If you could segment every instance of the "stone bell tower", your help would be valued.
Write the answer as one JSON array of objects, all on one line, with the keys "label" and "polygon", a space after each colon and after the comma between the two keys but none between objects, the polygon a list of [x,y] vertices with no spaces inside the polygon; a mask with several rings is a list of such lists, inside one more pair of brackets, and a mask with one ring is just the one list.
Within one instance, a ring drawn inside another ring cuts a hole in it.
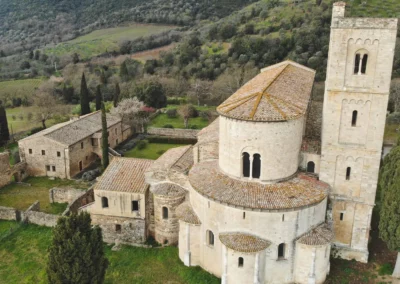
[{"label": "stone bell tower", "polygon": [[397,30],[397,19],[359,18],[344,18],[346,3],[338,2],[333,5],[327,74],[323,113],[322,147],[320,179],[330,184],[332,188],[330,194],[331,210],[335,233],[334,246],[342,258],[349,259],[355,259],[362,262],[368,262],[368,243],[372,212],[374,206],[385,124]]}]

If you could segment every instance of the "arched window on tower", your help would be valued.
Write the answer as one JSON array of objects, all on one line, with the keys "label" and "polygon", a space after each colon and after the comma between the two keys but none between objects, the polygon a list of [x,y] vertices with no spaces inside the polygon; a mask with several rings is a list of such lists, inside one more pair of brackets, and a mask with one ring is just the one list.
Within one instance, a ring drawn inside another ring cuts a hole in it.
[{"label": "arched window on tower", "polygon": [[106,197],[102,197],[101,200],[102,204],[102,208],[108,208],[109,207],[108,202],[108,198]]},{"label": "arched window on tower", "polygon": [[307,172],[314,173],[315,171],[315,163],[313,161],[309,161],[307,164]]},{"label": "arched window on tower", "polygon": [[210,246],[214,246],[214,235],[212,231],[208,230],[207,231],[206,237],[207,241],[207,244]]},{"label": "arched window on tower", "polygon": [[162,211],[163,219],[168,219],[168,208],[166,207],[162,207]]},{"label": "arched window on tower", "polygon": [[358,74],[360,69],[359,70],[360,66],[360,62],[361,56],[358,52],[355,57],[354,70],[354,74]]},{"label": "arched window on tower", "polygon": [[243,257],[239,257],[238,260],[238,267],[243,267],[244,265],[244,261]]},{"label": "arched window on tower", "polygon": [[351,167],[347,167],[346,172],[346,180],[350,180],[351,176]]},{"label": "arched window on tower", "polygon": [[261,158],[260,154],[254,154],[253,157],[252,173],[252,177],[257,179],[260,178],[261,168]]},{"label": "arched window on tower", "polygon": [[242,155],[243,171],[243,177],[250,177],[250,155],[246,152],[245,151]]},{"label": "arched window on tower", "polygon": [[352,127],[356,127],[357,125],[358,111],[354,110],[352,114],[352,121],[351,123]]},{"label": "arched window on tower", "polygon": [[287,246],[283,243],[281,243],[280,245],[279,243],[278,250],[278,260],[285,259],[285,246]]},{"label": "arched window on tower", "polygon": [[368,59],[368,54],[364,54],[362,59],[361,68],[361,74],[366,74],[367,65]]}]

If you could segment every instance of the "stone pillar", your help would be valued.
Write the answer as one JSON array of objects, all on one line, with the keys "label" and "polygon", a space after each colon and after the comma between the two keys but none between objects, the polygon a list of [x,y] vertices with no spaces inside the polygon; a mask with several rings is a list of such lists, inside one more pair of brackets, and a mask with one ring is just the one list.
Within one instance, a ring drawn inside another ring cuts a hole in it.
[{"label": "stone pillar", "polygon": [[190,267],[191,265],[191,259],[190,242],[190,225],[188,224],[186,224],[186,235],[187,239],[186,246],[186,250],[184,258],[184,263],[185,265]]},{"label": "stone pillar", "polygon": [[259,277],[259,263],[260,253],[259,251],[256,255],[255,259],[254,272],[254,284],[260,284]]},{"label": "stone pillar", "polygon": [[249,167],[250,169],[249,174],[250,172],[249,176],[250,181],[252,178],[253,162],[253,154],[251,154],[251,156],[249,152],[249,156],[250,167]]},{"label": "stone pillar", "polygon": [[223,272],[221,282],[221,284],[227,284],[228,266],[228,259],[227,261],[228,255],[227,249],[224,245],[222,250],[223,256]]},{"label": "stone pillar", "polygon": [[309,272],[308,284],[314,284],[316,283],[315,274],[316,257],[316,249],[314,246],[312,253],[312,260],[310,274]]}]

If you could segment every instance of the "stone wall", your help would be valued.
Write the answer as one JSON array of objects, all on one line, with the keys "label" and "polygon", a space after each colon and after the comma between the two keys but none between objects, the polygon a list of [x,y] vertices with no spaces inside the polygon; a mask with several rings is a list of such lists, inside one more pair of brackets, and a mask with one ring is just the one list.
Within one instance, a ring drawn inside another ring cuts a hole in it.
[{"label": "stone wall", "polygon": [[93,188],[92,188],[85,192],[83,192],[81,191],[80,195],[78,195],[75,199],[70,202],[66,210],[63,214],[64,215],[68,215],[71,213],[78,213],[78,209],[81,207],[91,203],[94,202],[94,193]]},{"label": "stone wall", "polygon": [[5,153],[0,153],[0,187],[2,187],[8,184],[9,183],[11,178],[9,174],[10,169],[9,160],[9,153],[7,152],[3,152]]},{"label": "stone wall", "polygon": [[0,206],[0,219],[3,220],[15,220],[19,221],[20,217],[20,212],[16,209],[13,208]]},{"label": "stone wall", "polygon": [[85,191],[80,189],[70,188],[53,188],[49,190],[49,195],[50,203],[69,203],[73,201],[78,197],[82,195]]},{"label": "stone wall", "polygon": [[40,208],[40,204],[39,201],[37,201],[29,207],[23,214],[23,221],[29,223],[40,225],[42,226],[53,227],[56,225],[57,221],[60,216],[56,215],[39,212]]},{"label": "stone wall", "polygon": [[179,129],[161,128],[157,128],[150,127],[147,131],[148,134],[153,135],[166,136],[175,138],[192,139],[197,139],[197,135],[199,132],[199,130],[185,129]]}]

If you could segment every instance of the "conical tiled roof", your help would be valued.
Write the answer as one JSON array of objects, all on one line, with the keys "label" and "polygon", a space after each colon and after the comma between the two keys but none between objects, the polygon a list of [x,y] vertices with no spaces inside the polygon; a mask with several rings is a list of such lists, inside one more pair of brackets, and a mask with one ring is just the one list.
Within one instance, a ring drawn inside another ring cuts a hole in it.
[{"label": "conical tiled roof", "polygon": [[306,67],[291,61],[285,61],[283,62],[263,69],[261,73],[248,82],[216,109],[220,115],[237,119],[255,121],[283,121],[295,119],[302,116],[306,113],[311,93],[315,75],[315,71]]}]

